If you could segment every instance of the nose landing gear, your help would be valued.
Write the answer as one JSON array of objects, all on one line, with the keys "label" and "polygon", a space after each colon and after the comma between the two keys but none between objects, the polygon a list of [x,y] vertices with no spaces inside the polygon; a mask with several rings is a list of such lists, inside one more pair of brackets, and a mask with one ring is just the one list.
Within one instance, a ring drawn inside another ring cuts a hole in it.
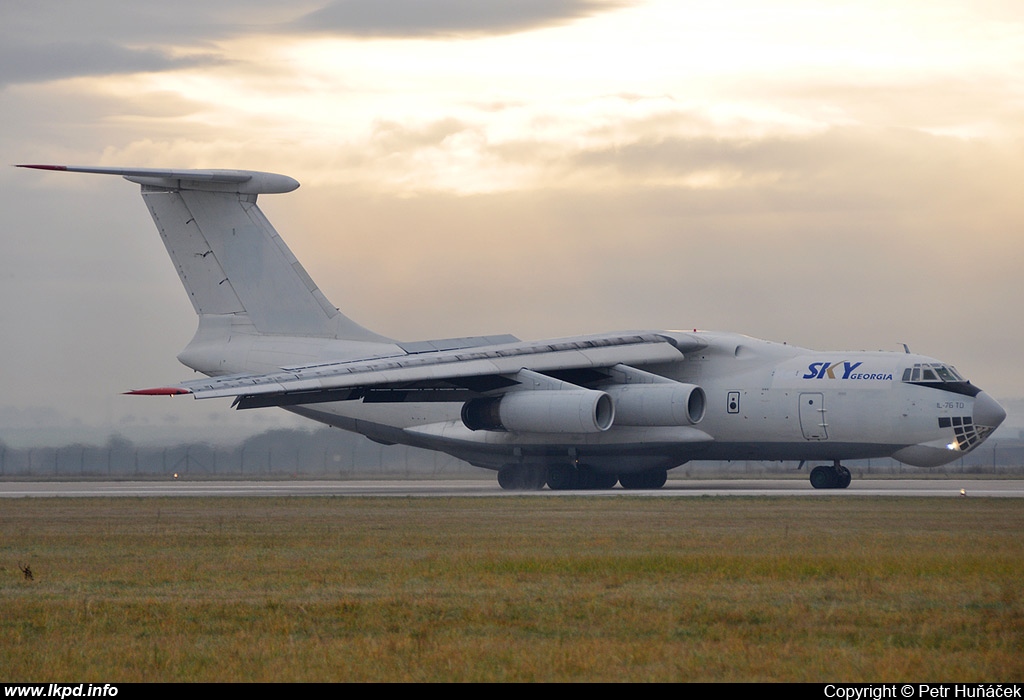
[{"label": "nose landing gear", "polygon": [[813,487],[817,489],[845,489],[851,484],[852,476],[848,468],[842,466],[837,459],[832,466],[824,465],[818,466],[813,469],[810,474],[810,482]]}]

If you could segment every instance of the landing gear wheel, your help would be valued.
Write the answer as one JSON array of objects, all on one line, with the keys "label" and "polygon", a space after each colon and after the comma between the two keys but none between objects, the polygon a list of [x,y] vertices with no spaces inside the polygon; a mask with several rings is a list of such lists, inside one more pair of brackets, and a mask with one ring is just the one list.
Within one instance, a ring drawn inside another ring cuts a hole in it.
[{"label": "landing gear wheel", "polygon": [[547,484],[551,490],[569,490],[577,488],[577,471],[572,465],[557,465],[549,468],[547,474]]},{"label": "landing gear wheel", "polygon": [[811,471],[810,478],[810,482],[813,487],[817,489],[844,489],[848,487],[853,479],[849,469],[838,463],[830,466],[824,465],[816,467]]},{"label": "landing gear wheel", "polygon": [[814,468],[810,474],[810,482],[813,488],[818,489],[825,489],[836,488],[838,484],[838,476],[835,470],[830,466],[826,466],[822,465]]},{"label": "landing gear wheel", "polygon": [[659,489],[663,487],[667,481],[667,470],[653,470],[647,473],[647,484],[646,488],[651,489]]},{"label": "landing gear wheel", "polygon": [[578,465],[575,470],[577,482],[575,488],[587,490],[608,489],[613,488],[618,479],[617,475],[599,471],[588,465]]},{"label": "landing gear wheel", "polygon": [[844,489],[848,487],[852,480],[852,476],[848,468],[839,465],[836,469],[838,473],[836,488]]},{"label": "landing gear wheel", "polygon": [[543,489],[545,473],[543,469],[524,465],[509,465],[498,471],[498,484],[504,490],[526,490],[533,491]]},{"label": "landing gear wheel", "polygon": [[598,471],[586,465],[561,464],[550,467],[547,472],[547,485],[553,490],[585,490],[608,489],[613,488],[618,479],[617,475]]},{"label": "landing gear wheel", "polygon": [[616,474],[591,470],[590,482],[591,484],[590,488],[600,490],[606,490],[614,488],[619,479]]},{"label": "landing gear wheel", "polygon": [[624,489],[634,490],[639,489],[657,489],[663,487],[667,480],[667,471],[656,469],[644,472],[623,474],[619,474],[619,482]]}]

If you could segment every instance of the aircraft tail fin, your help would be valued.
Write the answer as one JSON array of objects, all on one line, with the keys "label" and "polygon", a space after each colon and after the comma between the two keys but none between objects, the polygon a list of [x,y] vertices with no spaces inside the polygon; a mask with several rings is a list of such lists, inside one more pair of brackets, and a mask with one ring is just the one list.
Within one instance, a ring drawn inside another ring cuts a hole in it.
[{"label": "aircraft tail fin", "polygon": [[341,313],[324,296],[256,204],[258,194],[290,192],[299,186],[298,181],[284,175],[242,170],[173,170],[71,166],[21,165],[36,169],[120,175],[141,186],[144,200],[198,316],[247,315],[259,334],[325,337],[359,341],[384,342],[390,340],[359,325]]}]

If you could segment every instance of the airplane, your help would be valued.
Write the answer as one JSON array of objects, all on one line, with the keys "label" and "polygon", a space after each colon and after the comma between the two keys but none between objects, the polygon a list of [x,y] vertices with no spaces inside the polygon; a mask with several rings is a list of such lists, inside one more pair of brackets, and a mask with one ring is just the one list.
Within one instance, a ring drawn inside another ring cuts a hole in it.
[{"label": "airplane", "polygon": [[532,341],[501,335],[404,342],[380,335],[356,323],[328,301],[257,206],[258,195],[293,192],[300,184],[289,176],[247,170],[122,168],[24,164],[17,167],[54,171],[116,175],[141,186],[142,195],[198,317],[198,330],[177,359],[207,377],[127,393],[137,395],[193,395],[196,399],[232,397],[237,409],[275,407],[365,436],[381,444],[402,444],[446,453],[496,473],[500,487],[513,490],[564,489],[660,489],[669,469],[699,460],[766,460],[820,462],[808,475],[814,489],[847,488],[853,476],[842,460],[889,457],[913,466],[934,467],[956,460],[982,443],[1006,419],[1005,409],[946,362],[908,352],[816,351],[726,332],[641,330]]}]

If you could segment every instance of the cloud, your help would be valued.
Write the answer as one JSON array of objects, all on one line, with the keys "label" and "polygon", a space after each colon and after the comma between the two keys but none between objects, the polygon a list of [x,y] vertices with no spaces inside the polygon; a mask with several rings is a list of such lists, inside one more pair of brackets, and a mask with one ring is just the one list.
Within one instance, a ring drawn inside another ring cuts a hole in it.
[{"label": "cloud", "polygon": [[[266,14],[258,0],[249,3],[233,0],[215,3],[185,0],[166,5],[143,3],[124,4],[113,0],[97,0],[87,3],[67,3],[50,0],[32,2],[12,2],[0,4],[0,86],[48,81],[75,77],[163,71],[221,62],[212,42],[239,32],[238,16],[244,13],[257,26]],[[293,10],[289,20],[302,10]]]},{"label": "cloud", "polygon": [[69,3],[58,0],[39,0],[27,1],[11,0],[0,5],[0,35],[6,44],[10,40],[35,41],[45,44],[78,41],[83,37],[120,44],[183,44],[198,45],[228,36],[233,36],[287,23],[322,4],[322,0],[298,0],[281,10],[281,4],[270,0],[223,0],[213,3],[203,0],[179,0],[173,3],[124,3],[117,0],[91,0],[87,3]]},{"label": "cloud", "polygon": [[354,37],[389,37],[410,38],[500,35],[556,25],[621,7],[621,3],[598,0],[512,0],[500,2],[478,2],[474,0],[338,0],[326,4],[310,0],[282,7],[278,2],[229,0],[213,3],[197,0],[181,0],[172,4],[125,4],[108,0],[70,4],[41,1],[36,3],[12,4],[0,8],[0,86],[86,76],[165,71],[224,62],[215,43],[243,35],[308,34]]},{"label": "cloud", "polygon": [[43,82],[74,77],[162,71],[219,63],[222,59],[212,54],[193,55],[177,57],[165,50],[156,48],[132,49],[107,41],[83,41],[56,42],[43,44],[37,43],[4,42],[0,47],[0,86],[21,83]]},{"label": "cloud", "polygon": [[496,35],[520,32],[563,23],[620,7],[620,3],[598,2],[591,0],[504,0],[497,2],[474,0],[433,0],[427,3],[420,0],[337,0],[306,15],[291,25],[294,29],[351,36],[368,37],[432,38],[439,37]]},{"label": "cloud", "polygon": [[[856,200],[856,206],[899,201],[912,208],[932,201],[938,191],[955,199],[957,207],[966,204],[965,197],[956,197],[957,192],[980,196],[982,192],[1007,196],[1006,176],[1013,171],[1016,154],[1002,153],[989,141],[931,134],[909,129],[879,129],[860,127],[834,127],[817,133],[756,138],[703,136],[647,138],[640,132],[634,140],[616,145],[601,145],[579,150],[564,160],[567,170],[580,170],[582,178],[595,181],[595,174],[605,173],[621,184],[674,180],[686,187],[686,178],[702,173],[717,172],[731,175],[721,189],[757,187],[774,190],[782,202],[787,200],[786,192],[805,197],[808,208],[844,208],[842,202]],[[693,189],[716,189],[691,185]],[[992,178],[997,172],[1005,176]]]}]

